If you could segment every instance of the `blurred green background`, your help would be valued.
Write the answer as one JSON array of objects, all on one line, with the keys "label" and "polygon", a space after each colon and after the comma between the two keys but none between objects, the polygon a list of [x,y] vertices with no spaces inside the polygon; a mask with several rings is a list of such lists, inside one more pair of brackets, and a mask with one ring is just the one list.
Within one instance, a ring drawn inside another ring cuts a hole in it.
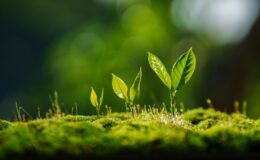
[{"label": "blurred green background", "polygon": [[253,118],[260,118],[260,33],[259,0],[218,0],[214,1],[200,0],[163,0],[77,0],[73,1],[65,0],[36,0],[32,1],[26,0],[1,0],[0,5],[0,94],[0,118],[12,119],[14,115],[16,102],[30,113],[36,115],[38,106],[44,113],[50,106],[49,95],[57,90],[60,97],[61,106],[64,111],[69,112],[76,102],[80,114],[90,114],[95,112],[89,101],[90,89],[92,85],[100,93],[101,87],[105,89],[104,103],[112,106],[113,111],[125,111],[123,102],[114,95],[111,86],[111,72],[125,80],[127,84],[131,84],[141,65],[143,69],[143,80],[141,86],[141,96],[138,104],[157,104],[168,103],[168,91],[148,66],[146,52],[149,51],[158,55],[165,64],[169,71],[177,57],[192,46],[197,58],[197,68],[192,79],[186,86],[182,88],[177,96],[177,103],[183,102],[186,108],[191,108],[201,106],[207,106],[205,100],[211,98],[214,106],[220,110],[232,112],[234,100],[247,101],[248,109],[248,115]]}]

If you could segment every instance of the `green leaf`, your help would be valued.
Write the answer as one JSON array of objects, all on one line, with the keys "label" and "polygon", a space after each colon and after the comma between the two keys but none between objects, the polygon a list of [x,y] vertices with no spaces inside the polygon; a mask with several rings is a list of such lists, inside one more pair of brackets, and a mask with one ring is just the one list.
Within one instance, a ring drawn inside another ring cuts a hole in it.
[{"label": "green leaf", "polygon": [[91,87],[91,91],[90,100],[92,104],[94,107],[98,107],[98,104],[96,92],[94,91],[93,87]]},{"label": "green leaf", "polygon": [[192,48],[190,48],[187,52],[180,56],[179,58],[174,65],[173,65],[171,74],[172,82],[173,89],[177,91],[181,87],[189,81],[193,74],[195,69],[196,63],[196,59],[195,55],[192,50]]},{"label": "green leaf", "polygon": [[101,95],[99,101],[99,106],[100,108],[103,102],[104,90],[102,87]]},{"label": "green leaf", "polygon": [[123,80],[116,76],[117,75],[112,74],[112,87],[114,91],[114,92],[118,97],[127,101],[128,103],[128,95],[127,97],[128,88],[126,84],[125,84]]},{"label": "green leaf", "polygon": [[141,67],[136,77],[135,78],[133,83],[130,89],[129,97],[131,102],[132,102],[136,99],[134,98],[138,98],[140,94],[140,85],[142,77],[142,70]]},{"label": "green leaf", "polygon": [[157,75],[166,86],[170,89],[171,89],[171,78],[164,65],[158,57],[153,54],[149,52],[148,53],[148,61],[150,65],[150,66]]}]

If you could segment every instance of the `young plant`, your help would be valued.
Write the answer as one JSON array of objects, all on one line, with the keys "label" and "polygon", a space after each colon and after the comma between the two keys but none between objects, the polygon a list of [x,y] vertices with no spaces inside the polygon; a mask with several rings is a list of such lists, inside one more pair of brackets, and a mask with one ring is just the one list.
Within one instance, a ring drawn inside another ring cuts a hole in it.
[{"label": "young plant", "polygon": [[94,89],[92,88],[94,87],[91,87],[91,91],[90,100],[92,105],[96,108],[97,116],[98,118],[100,115],[100,108],[103,102],[103,98],[104,92],[102,87],[101,95],[98,102],[98,98],[97,95]]},{"label": "young plant", "polygon": [[114,92],[117,96],[125,101],[126,105],[130,105],[130,108],[133,114],[133,108],[131,107],[134,103],[134,100],[140,96],[140,87],[142,75],[142,71],[141,67],[137,75],[134,80],[132,85],[130,89],[128,91],[128,88],[124,81],[116,75],[112,74],[112,87]]},{"label": "young plant", "polygon": [[50,95],[50,99],[51,103],[54,116],[58,116],[56,117],[62,116],[62,113],[61,108],[59,102],[59,96],[57,91],[55,91],[53,95],[54,96]]},{"label": "young plant", "polygon": [[175,105],[175,96],[178,90],[189,81],[194,72],[196,64],[196,59],[195,55],[192,50],[192,48],[190,48],[186,53],[182,54],[174,64],[171,71],[171,77],[169,74],[167,70],[164,65],[158,57],[153,54],[149,52],[148,53],[148,60],[149,64],[152,69],[161,80],[167,87],[169,91],[171,111],[174,110],[174,114],[176,112]]}]

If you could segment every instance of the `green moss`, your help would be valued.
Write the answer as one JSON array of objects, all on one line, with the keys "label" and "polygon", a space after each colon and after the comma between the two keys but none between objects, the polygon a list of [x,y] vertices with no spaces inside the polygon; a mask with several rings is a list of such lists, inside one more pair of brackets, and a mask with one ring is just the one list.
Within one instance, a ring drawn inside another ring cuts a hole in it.
[{"label": "green moss", "polygon": [[0,118],[0,130],[6,129],[7,128],[13,125],[12,124],[12,123],[9,122],[5,120],[1,120]]},{"label": "green moss", "polygon": [[190,121],[193,124],[197,124],[201,122],[202,121],[210,119],[215,120],[224,120],[228,118],[229,116],[225,113],[217,111],[213,110],[215,109],[210,109],[204,110],[206,109],[198,108],[200,109],[196,109],[190,110],[183,114],[183,118],[186,120]]},{"label": "green moss", "polygon": [[8,157],[11,155],[24,155],[31,154],[36,155],[54,156],[62,153],[66,155],[77,156],[114,156],[119,155],[132,154],[148,156],[157,153],[162,153],[165,155],[171,155],[175,153],[206,153],[226,152],[230,151],[239,153],[256,152],[260,150],[260,121],[250,119],[242,114],[234,114],[230,115],[210,109],[206,110],[200,108],[188,111],[177,117],[172,117],[164,114],[156,113],[157,114],[147,113],[143,114],[131,119],[131,114],[119,113],[113,113],[110,117],[104,116],[98,119],[94,116],[67,116],[58,118],[33,120],[25,123],[15,122],[0,121],[0,158]]},{"label": "green moss", "polygon": [[69,122],[73,122],[86,121],[93,121],[97,119],[97,116],[92,115],[94,116],[87,116],[75,115],[77,116],[73,115],[69,115],[65,117],[62,117],[61,119]]}]

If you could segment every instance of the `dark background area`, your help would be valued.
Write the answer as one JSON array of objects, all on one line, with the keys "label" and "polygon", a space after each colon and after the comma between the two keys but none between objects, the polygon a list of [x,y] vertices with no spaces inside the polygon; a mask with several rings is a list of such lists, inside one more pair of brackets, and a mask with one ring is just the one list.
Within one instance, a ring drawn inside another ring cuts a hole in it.
[{"label": "dark background area", "polygon": [[177,97],[177,103],[183,102],[186,109],[201,106],[207,107],[206,99],[210,97],[215,108],[232,112],[234,101],[238,100],[242,104],[245,100],[247,103],[248,115],[253,118],[260,118],[260,103],[259,99],[260,93],[260,55],[259,38],[260,34],[259,1],[228,0],[227,2],[220,0],[209,2],[198,0],[192,2],[177,0],[158,1],[152,0],[139,1],[135,0],[95,0],[85,1],[81,0],[71,1],[66,1],[37,0],[33,1],[3,0],[0,5],[0,118],[14,119],[15,105],[23,106],[30,114],[35,115],[39,106],[44,114],[50,106],[49,95],[57,90],[60,96],[61,105],[63,110],[70,112],[71,108],[77,103],[80,115],[94,113],[94,108],[90,106],[89,97],[91,85],[100,93],[101,88],[105,88],[105,104],[111,105],[114,111],[124,111],[123,102],[114,95],[111,86],[111,73],[114,73],[126,81],[129,86],[141,65],[143,69],[143,76],[140,104],[157,104],[168,103],[168,91],[148,66],[146,52],[150,51],[158,55],[166,65],[169,71],[176,58],[192,46],[197,58],[197,69],[192,79],[179,93]]}]

